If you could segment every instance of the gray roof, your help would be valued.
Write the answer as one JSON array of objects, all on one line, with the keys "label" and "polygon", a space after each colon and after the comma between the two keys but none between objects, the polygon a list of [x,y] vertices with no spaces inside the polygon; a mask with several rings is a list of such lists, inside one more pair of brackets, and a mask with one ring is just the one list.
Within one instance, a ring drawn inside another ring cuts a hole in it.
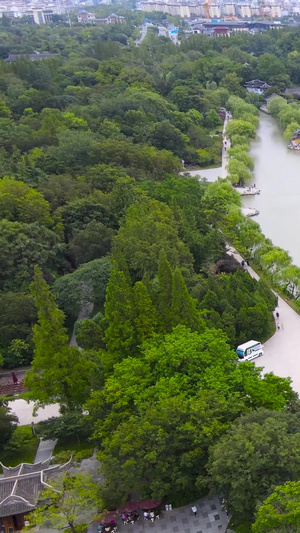
[{"label": "gray roof", "polygon": [[289,94],[293,95],[294,94],[299,95],[300,93],[300,87],[296,87],[292,88],[286,88],[284,92],[284,94]]},{"label": "gray roof", "polygon": [[266,82],[256,79],[245,83],[244,85],[247,87],[260,88],[266,88],[266,89],[270,87]]},{"label": "gray roof", "polygon": [[56,56],[57,54],[45,52],[40,52],[42,53],[28,54],[9,54],[9,56],[3,61],[8,62],[15,62],[21,60],[39,61],[40,60],[49,59]]},{"label": "gray roof", "polygon": [[15,467],[5,467],[0,461],[3,471],[3,478],[0,478],[0,517],[10,516],[16,514],[25,513],[33,510],[37,504],[40,492],[48,488],[53,488],[47,482],[49,477],[60,473],[69,467],[71,460],[67,463],[63,465],[59,465],[49,466],[51,458],[43,462],[35,464],[29,464],[23,463]]}]

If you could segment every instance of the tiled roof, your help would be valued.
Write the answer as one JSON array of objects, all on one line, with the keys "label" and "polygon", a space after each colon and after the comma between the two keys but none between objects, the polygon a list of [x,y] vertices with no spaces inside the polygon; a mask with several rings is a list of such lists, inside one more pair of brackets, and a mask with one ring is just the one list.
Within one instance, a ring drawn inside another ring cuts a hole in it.
[{"label": "tiled roof", "polygon": [[47,483],[47,479],[52,475],[56,475],[68,468],[71,460],[67,463],[63,465],[59,465],[49,466],[51,457],[48,460],[37,464],[29,464],[23,463],[15,467],[6,467],[0,463],[3,470],[4,477],[0,479],[0,517],[10,516],[16,514],[29,512],[35,508],[39,497],[39,493],[46,488],[52,487]]}]

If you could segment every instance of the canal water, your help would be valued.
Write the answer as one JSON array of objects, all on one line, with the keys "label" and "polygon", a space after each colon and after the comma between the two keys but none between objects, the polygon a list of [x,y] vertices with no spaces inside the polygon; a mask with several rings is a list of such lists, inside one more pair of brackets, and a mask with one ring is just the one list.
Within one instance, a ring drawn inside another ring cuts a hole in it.
[{"label": "canal water", "polygon": [[251,145],[250,153],[254,160],[255,168],[253,182],[261,191],[260,196],[243,197],[243,206],[248,207],[253,207],[259,210],[260,214],[252,219],[259,223],[265,236],[271,239],[274,245],[283,248],[289,252],[295,264],[300,266],[300,152],[292,151],[287,148],[287,143],[275,120],[270,116],[260,112],[260,122],[256,138]]}]

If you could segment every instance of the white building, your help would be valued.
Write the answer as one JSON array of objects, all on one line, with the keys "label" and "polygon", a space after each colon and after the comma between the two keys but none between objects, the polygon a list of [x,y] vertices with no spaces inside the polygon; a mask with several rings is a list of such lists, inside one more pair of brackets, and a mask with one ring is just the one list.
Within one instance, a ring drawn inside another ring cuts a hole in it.
[{"label": "white building", "polygon": [[221,13],[220,6],[216,4],[211,4],[207,7],[209,7],[209,14],[210,18],[214,19],[218,19],[221,18]]},{"label": "white building", "polygon": [[229,4],[224,4],[224,14],[228,16],[235,16],[236,13],[235,8],[235,4],[231,3],[227,3]]},{"label": "white building", "polygon": [[272,18],[282,18],[282,11],[280,6],[278,5],[273,5],[275,6],[271,6],[271,14]]},{"label": "white building", "polygon": [[239,14],[242,18],[251,18],[251,8],[249,4],[240,4],[237,6]]},{"label": "white building", "polygon": [[265,93],[268,88],[269,90],[270,86],[266,82],[256,79],[245,83],[244,85],[249,93],[253,93],[261,95]]},{"label": "white building", "polygon": [[260,15],[260,11],[258,7],[251,6],[251,13],[252,17],[258,16]]}]

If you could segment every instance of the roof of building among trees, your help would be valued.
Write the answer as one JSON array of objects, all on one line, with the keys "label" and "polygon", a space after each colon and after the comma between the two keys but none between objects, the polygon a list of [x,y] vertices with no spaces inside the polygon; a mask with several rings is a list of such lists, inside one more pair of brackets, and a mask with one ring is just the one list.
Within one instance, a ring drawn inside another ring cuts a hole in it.
[{"label": "roof of building among trees", "polygon": [[46,481],[52,476],[58,474],[69,467],[70,461],[63,465],[58,465],[50,466],[51,457],[45,461],[35,464],[31,464],[23,463],[15,467],[6,467],[0,462],[3,472],[3,476],[0,480],[0,517],[3,517],[28,512],[34,510],[38,501],[40,492],[52,486]]}]

